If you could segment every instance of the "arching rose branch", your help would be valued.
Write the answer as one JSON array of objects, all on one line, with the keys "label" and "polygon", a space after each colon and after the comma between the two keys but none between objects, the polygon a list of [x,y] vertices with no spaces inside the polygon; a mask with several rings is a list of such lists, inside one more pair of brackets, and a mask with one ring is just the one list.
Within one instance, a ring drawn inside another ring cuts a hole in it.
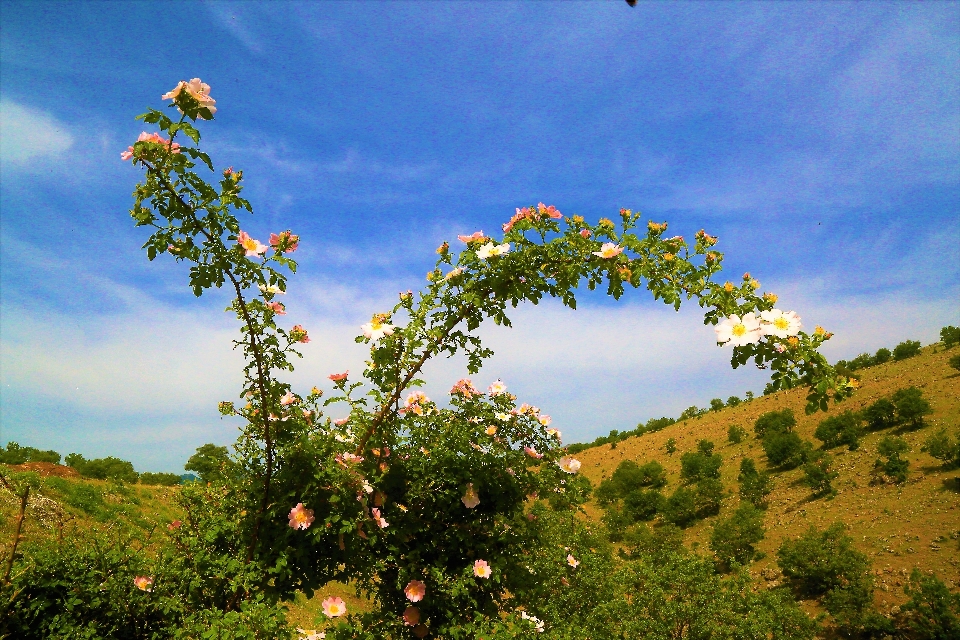
[{"label": "arching rose branch", "polygon": [[166,134],[146,133],[121,156],[145,168],[147,177],[135,190],[134,220],[153,231],[144,246],[151,260],[163,253],[190,264],[190,285],[196,295],[229,283],[235,296],[230,308],[241,322],[242,339],[235,341],[246,357],[243,407],[221,402],[221,413],[246,418],[223,489],[186,492],[187,525],[176,530],[184,562],[217,586],[210,605],[234,610],[249,597],[289,598],[298,589],[308,593],[331,580],[354,580],[376,597],[381,610],[364,621],[386,634],[462,629],[476,612],[492,616],[530,591],[522,554],[540,533],[526,508],[538,496],[562,496],[573,507],[585,499],[577,461],[565,455],[558,433],[539,409],[518,403],[499,380],[483,393],[465,378],[451,390],[450,408],[441,408],[416,390],[423,365],[436,355],[464,353],[474,374],[491,354],[474,332],[486,318],[509,326],[508,308],[550,296],[575,309],[578,286],[603,287],[616,299],[629,287],[643,287],[674,308],[693,299],[705,310],[705,322],[717,325],[718,342],[732,342],[734,367],[750,360],[774,370],[774,386],[809,385],[808,411],[825,407],[830,394],[839,399],[850,393],[852,383],[836,375],[816,349],[830,335],[823,331],[803,332],[795,315],[774,310],[775,295],[757,295],[759,284],[747,274],[740,284],[713,282],[723,260],[712,237],[701,230],[690,245],[680,237],[665,238],[666,224],[651,222],[638,234],[639,214],[622,209],[619,224],[603,218],[595,225],[542,204],[517,210],[497,240],[480,232],[460,237],[464,249],[457,254],[445,242],[423,292],[404,292],[391,312],[374,315],[357,340],[370,342],[370,360],[360,382],[345,373],[330,375],[337,393],[323,404],[346,402],[350,414],[333,422],[323,411],[320,388],[300,396],[276,377],[291,368],[297,345],[310,340],[303,326],[284,329],[277,324],[287,283],[283,269],[297,269],[287,254],[297,249],[299,238],[288,231],[271,235],[269,246],[242,231],[233,210],[252,208],[241,196],[242,172],[227,169],[215,187],[195,172],[197,160],[213,171],[212,161],[197,146],[201,136],[191,122],[211,118],[215,109],[207,86],[195,79],[167,95],[181,114],[176,121],[153,109],[140,117]]}]

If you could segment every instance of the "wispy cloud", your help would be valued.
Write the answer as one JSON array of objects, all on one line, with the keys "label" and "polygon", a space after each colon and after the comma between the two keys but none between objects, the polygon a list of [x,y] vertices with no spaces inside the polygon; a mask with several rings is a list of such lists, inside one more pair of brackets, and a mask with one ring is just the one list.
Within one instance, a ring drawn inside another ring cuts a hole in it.
[{"label": "wispy cloud", "polygon": [[67,125],[46,111],[29,107],[13,101],[3,100],[0,103],[0,161],[8,168],[15,167],[20,169],[46,161],[59,159],[73,146],[74,136]]}]

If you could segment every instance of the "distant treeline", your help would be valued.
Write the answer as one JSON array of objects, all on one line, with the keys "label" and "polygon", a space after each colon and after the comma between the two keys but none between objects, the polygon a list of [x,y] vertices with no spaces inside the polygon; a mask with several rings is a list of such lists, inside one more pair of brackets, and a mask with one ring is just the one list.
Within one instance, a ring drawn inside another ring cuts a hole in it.
[{"label": "distant treeline", "polygon": [[[64,460],[65,465],[74,468],[81,476],[94,479],[108,479],[131,483],[171,486],[198,479],[194,474],[180,474],[160,472],[136,472],[132,463],[112,456],[88,460],[82,454],[70,453]],[[5,448],[0,448],[0,463],[11,465],[18,465],[30,462],[43,462],[60,464],[62,455],[52,450],[40,450],[33,447],[23,447],[16,442],[10,441]]]},{"label": "distant treeline", "polygon": [[[588,443],[574,443],[567,448],[570,453],[577,453],[586,449],[608,444],[615,448],[617,443],[631,437],[659,431],[677,422],[702,416],[712,411],[718,411],[726,407],[734,407],[754,399],[754,392],[746,391],[744,400],[737,396],[731,396],[725,401],[720,398],[715,398],[710,401],[709,408],[700,408],[695,405],[687,408],[676,419],[668,417],[653,418],[631,430],[621,431],[614,429],[608,435],[599,437]],[[921,342],[912,340],[907,340],[896,345],[893,349],[881,348],[873,355],[864,353],[849,361],[840,360],[834,365],[840,373],[851,376],[855,370],[885,363],[891,360],[899,361],[921,354]],[[940,330],[940,341],[947,350],[960,343],[960,328],[953,326],[946,326]],[[762,395],[768,395],[775,391],[771,385],[767,385]]]}]

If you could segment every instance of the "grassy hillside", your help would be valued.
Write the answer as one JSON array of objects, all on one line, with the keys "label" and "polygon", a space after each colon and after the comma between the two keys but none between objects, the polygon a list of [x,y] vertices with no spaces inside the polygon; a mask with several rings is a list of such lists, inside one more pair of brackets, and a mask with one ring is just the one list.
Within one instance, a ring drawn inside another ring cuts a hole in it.
[{"label": "grassy hillside", "polygon": [[[761,469],[768,467],[761,444],[753,435],[753,424],[762,413],[791,407],[797,418],[796,433],[820,446],[813,434],[820,420],[848,409],[858,410],[902,388],[917,386],[934,409],[921,430],[898,432],[911,446],[909,479],[903,485],[870,485],[870,472],[877,457],[877,442],[892,430],[867,433],[856,452],[843,447],[831,450],[839,476],[834,482],[836,497],[812,499],[811,490],[802,483],[803,471],[798,469],[773,474],[773,487],[765,517],[766,537],[757,547],[767,556],[753,565],[752,572],[772,582],[777,580],[775,551],[785,538],[795,537],[812,525],[822,529],[839,520],[846,523],[860,550],[869,555],[876,573],[880,605],[892,606],[904,600],[902,586],[912,567],[936,571],[952,590],[960,586],[960,557],[957,553],[960,530],[960,468],[945,468],[939,461],[920,451],[923,441],[938,428],[955,429],[960,423],[960,376],[946,362],[958,349],[945,352],[929,346],[920,356],[859,370],[862,387],[852,398],[824,413],[804,415],[805,395],[802,389],[783,391],[677,423],[661,431],[623,440],[613,448],[608,444],[579,452],[583,472],[595,486],[611,475],[621,460],[658,461],[668,470],[668,492],[680,483],[680,454],[695,450],[700,439],[712,440],[723,459],[722,480],[729,495],[724,499],[720,519],[738,507],[737,478],[741,458],[752,457]],[[707,551],[713,517],[689,527],[685,532],[687,545]],[[729,444],[727,435],[730,425],[741,425],[749,435],[739,444]],[[590,517],[599,518],[604,512],[593,502],[586,507]],[[668,456],[664,444],[672,437],[677,441],[677,452]]]}]

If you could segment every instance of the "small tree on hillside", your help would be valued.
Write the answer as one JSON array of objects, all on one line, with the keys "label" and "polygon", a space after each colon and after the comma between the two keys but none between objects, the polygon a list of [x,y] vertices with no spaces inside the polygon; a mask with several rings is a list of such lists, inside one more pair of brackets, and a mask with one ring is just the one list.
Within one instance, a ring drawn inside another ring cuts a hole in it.
[{"label": "small tree on hillside", "polygon": [[738,425],[731,425],[728,430],[728,441],[733,444],[738,444],[742,442],[746,435],[746,431]]},{"label": "small tree on hillside", "polygon": [[771,432],[764,437],[762,444],[770,466],[786,470],[795,468],[804,463],[812,446],[809,442],[804,441],[795,432]]},{"label": "small tree on hillside", "polygon": [[892,436],[886,436],[878,443],[878,453],[887,460],[883,461],[879,458],[875,461],[873,474],[875,478],[884,475],[888,477],[896,483],[901,484],[906,481],[909,465],[909,461],[900,456],[910,450],[909,444],[903,438]]},{"label": "small tree on hillside", "polygon": [[880,348],[876,353],[873,358],[874,364],[882,364],[887,362],[892,358],[892,353],[889,349],[885,348]]},{"label": "small tree on hillside", "polygon": [[921,351],[921,343],[918,341],[907,340],[897,345],[893,351],[893,356],[895,361],[899,361],[919,355]]},{"label": "small tree on hillside", "polygon": [[843,445],[847,445],[850,451],[856,450],[859,446],[859,440],[863,432],[861,416],[853,411],[848,410],[836,416],[831,416],[820,422],[815,432],[815,437],[823,442],[823,448],[828,449]]},{"label": "small tree on hillside", "polygon": [[667,454],[672,456],[677,450],[677,446],[676,439],[671,437],[665,443],[664,447]]},{"label": "small tree on hillside", "polygon": [[763,525],[764,513],[749,503],[740,505],[736,511],[729,517],[716,523],[713,528],[710,540],[710,546],[716,556],[718,563],[724,571],[728,571],[734,563],[745,565],[752,561],[756,553],[755,545],[765,536],[765,529]]},{"label": "small tree on hillside", "polygon": [[949,349],[958,344],[960,344],[960,327],[950,326],[946,326],[941,329],[940,333],[940,337],[945,349]]},{"label": "small tree on hillside", "polygon": [[951,357],[948,361],[949,366],[959,371],[960,371],[960,353]]},{"label": "small tree on hillside", "polygon": [[771,492],[770,481],[770,475],[764,471],[758,471],[752,458],[745,458],[741,461],[738,479],[740,486],[739,493],[740,499],[760,508],[766,508],[766,497]]},{"label": "small tree on hillside", "polygon": [[892,399],[894,405],[896,409],[897,420],[901,423],[909,426],[914,429],[922,427],[924,416],[933,412],[930,403],[922,397],[922,391],[916,387],[910,387],[908,388],[899,390],[893,394]]},{"label": "small tree on hillside", "polygon": [[727,399],[726,406],[729,407],[734,407],[738,406],[742,403],[741,399],[737,396],[731,396]]},{"label": "small tree on hillside", "polygon": [[803,466],[804,476],[804,481],[813,491],[815,496],[821,496],[831,494],[833,491],[832,482],[839,474],[831,468],[832,458],[827,452],[819,451],[812,454],[811,459]]},{"label": "small tree on hillside", "polygon": [[774,432],[788,432],[792,430],[796,424],[796,420],[792,409],[785,409],[778,411],[771,411],[763,414],[755,421],[754,428],[757,437],[762,439],[767,433]]},{"label": "small tree on hillside", "polygon": [[188,471],[195,471],[204,482],[212,482],[222,477],[225,469],[230,463],[227,447],[208,443],[197,448],[196,452],[189,458],[184,468]]},{"label": "small tree on hillside", "polygon": [[710,401],[710,411],[717,411],[721,410],[726,406],[723,400],[719,398],[715,398]]},{"label": "small tree on hillside", "polygon": [[894,425],[896,420],[896,407],[891,401],[885,398],[880,398],[862,411],[863,417],[871,431],[881,430]]},{"label": "small tree on hillside", "polygon": [[956,464],[960,464],[960,433],[955,437],[951,437],[944,428],[940,430],[928,437],[923,446],[922,450],[947,465]]}]

